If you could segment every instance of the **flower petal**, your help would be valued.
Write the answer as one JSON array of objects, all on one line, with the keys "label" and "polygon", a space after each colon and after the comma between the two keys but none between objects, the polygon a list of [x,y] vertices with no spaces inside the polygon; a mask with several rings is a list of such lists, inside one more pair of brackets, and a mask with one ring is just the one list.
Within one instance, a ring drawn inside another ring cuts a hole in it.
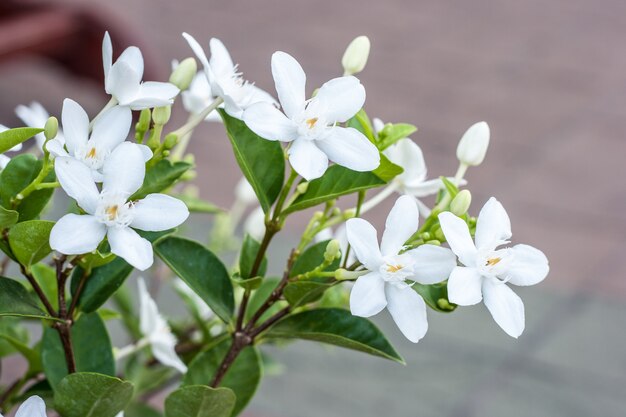
[{"label": "flower petal", "polygon": [[107,235],[109,243],[111,247],[111,252],[121,257],[134,267],[139,270],[143,271],[150,267],[153,263],[153,251],[151,243],[147,240],[143,238],[136,232],[132,229],[128,227],[113,227],[108,229]]},{"label": "flower petal", "polygon": [[112,41],[107,30],[103,38],[102,49],[102,56],[104,73],[105,83],[105,90],[109,94],[109,90],[107,86],[108,82],[108,76],[110,69],[112,65],[112,56],[113,52],[112,47]]},{"label": "flower petal", "polygon": [[328,135],[322,140],[315,140],[316,144],[328,157],[332,161],[340,165],[353,170],[361,172],[371,171],[377,168],[380,164],[380,155],[378,150],[375,145],[368,140],[362,133],[353,128],[347,128],[335,126],[328,129]]},{"label": "flower petal", "polygon": [[509,217],[501,203],[492,196],[483,207],[479,214],[476,226],[475,240],[477,249],[493,249],[497,246],[509,240],[512,234],[511,231],[511,225]]},{"label": "flower petal", "polygon": [[181,91],[174,85],[167,82],[151,82],[142,82],[135,97],[127,105],[133,110],[144,110],[142,109],[172,105],[174,97]]},{"label": "flower petal", "polygon": [[99,196],[99,192],[93,178],[91,169],[81,162],[71,157],[57,157],[55,160],[55,171],[57,178],[63,189],[69,196],[75,200],[80,207],[90,214],[94,214],[98,203]]},{"label": "flower petal", "polygon": [[325,172],[328,166],[328,159],[325,153],[320,150],[315,144],[314,141],[303,139],[297,139],[291,143],[289,150],[289,161],[296,172],[308,181],[321,177]]},{"label": "flower petal", "polygon": [[50,234],[50,247],[54,250],[67,255],[75,255],[88,253],[94,251],[103,239],[106,233],[106,226],[91,215],[79,215],[71,213],[62,217],[53,227]]},{"label": "flower petal", "polygon": [[305,95],[306,75],[301,66],[295,58],[285,52],[277,51],[272,56],[271,63],[272,73],[277,93],[284,112],[290,119],[294,119],[304,110],[305,102]]},{"label": "flower petal", "polygon": [[381,246],[381,251],[383,256],[397,255],[410,237],[418,230],[419,214],[417,205],[413,197],[404,195],[397,199],[386,220],[385,229],[382,237]]},{"label": "flower petal", "polygon": [[396,324],[407,339],[414,343],[416,343],[425,336],[428,328],[426,305],[421,296],[409,286],[401,287],[391,284],[385,285],[385,292],[388,303],[387,308],[391,314]]},{"label": "flower petal", "polygon": [[113,64],[109,72],[109,89],[108,93],[117,99],[118,103],[123,106],[127,106],[136,96],[139,92],[141,79],[141,74],[138,74],[128,63],[118,61]]},{"label": "flower petal", "polygon": [[146,286],[144,279],[140,276],[138,279],[139,313],[139,322],[141,334],[148,337],[152,334],[159,331],[163,327],[166,325],[165,321],[160,315],[156,304],[154,300],[151,296]]},{"label": "flower petal", "polygon": [[62,125],[66,142],[65,143],[68,150],[72,155],[78,149],[86,144],[89,138],[89,117],[83,108],[76,102],[68,98],[63,101],[62,114]]},{"label": "flower petal", "polygon": [[152,150],[147,146],[142,144],[137,144],[137,145],[141,151],[144,159],[144,162],[147,162],[152,158],[153,154]]},{"label": "flower petal", "polygon": [[149,194],[143,199],[136,202],[134,206],[134,216],[131,227],[146,231],[161,231],[176,227],[183,223],[189,217],[189,211],[186,205],[182,201],[170,196],[163,194]]},{"label": "flower petal", "polygon": [[65,156],[69,156],[69,155],[64,148],[64,144],[59,140],[56,138],[49,140],[46,144],[46,148],[49,153],[54,157]]},{"label": "flower petal", "polygon": [[464,306],[474,305],[478,303],[482,300],[482,292],[481,287],[483,278],[477,269],[468,267],[463,267],[457,266],[451,272],[447,283],[448,297],[450,302]]},{"label": "flower petal", "polygon": [[355,253],[357,258],[369,271],[376,271],[383,262],[383,259],[378,244],[376,229],[370,223],[363,219],[359,218],[349,219],[346,223],[346,232],[348,241]]},{"label": "flower petal", "polygon": [[476,262],[477,251],[472,240],[467,223],[457,216],[450,212],[442,212],[438,217],[444,235],[450,247],[464,265],[474,267]]},{"label": "flower petal", "polygon": [[353,287],[350,294],[350,310],[353,315],[364,317],[370,317],[378,313],[384,309],[387,304],[385,296],[385,282],[378,272],[371,272],[358,278]]},{"label": "flower petal", "polygon": [[405,138],[400,140],[385,150],[384,154],[388,157],[390,161],[404,169],[404,172],[397,177],[403,184],[417,183],[421,183],[425,180],[427,173],[426,165],[421,148],[409,138]]},{"label": "flower petal", "polygon": [[243,119],[247,126],[255,133],[265,139],[272,140],[277,140],[286,142],[294,140],[297,136],[297,128],[293,122],[289,119],[279,110],[271,104],[263,102],[259,102],[252,105],[245,110],[243,114]]},{"label": "flower petal", "polygon": [[505,284],[498,280],[493,278],[483,280],[482,289],[484,298],[484,302],[496,322],[506,333],[512,337],[517,338],[523,333],[525,326],[525,315],[523,302],[520,297],[516,294]]},{"label": "flower petal", "polygon": [[162,332],[154,336],[150,341],[151,349],[154,356],[161,364],[171,367],[183,374],[187,373],[187,367],[178,356],[175,350],[177,341],[174,335],[170,332]]},{"label": "flower petal", "polygon": [[456,257],[450,249],[435,245],[425,244],[415,249],[411,250],[405,253],[410,254],[415,263],[413,279],[422,284],[433,284],[441,282],[449,277],[453,269],[457,266]]},{"label": "flower petal", "polygon": [[45,403],[42,398],[34,394],[21,404],[16,413],[14,417],[46,417],[46,410]]},{"label": "flower petal", "polygon": [[99,152],[110,152],[118,145],[126,140],[130,130],[132,122],[132,111],[127,107],[118,105],[111,108],[98,117],[94,123],[92,132],[91,139]]},{"label": "flower petal", "polygon": [[123,63],[127,64],[131,68],[132,68],[137,78],[137,83],[141,82],[143,76],[144,68],[144,63],[143,59],[142,54],[139,48],[135,46],[130,46],[124,50],[115,63]]},{"label": "flower petal", "polygon": [[365,101],[366,94],[363,86],[357,78],[352,76],[346,76],[337,78],[331,80],[322,85],[314,99],[320,101],[325,109],[325,115],[328,122],[344,122],[351,118],[362,108]]},{"label": "flower petal", "polygon": [[129,196],[139,189],[143,183],[145,175],[145,165],[143,152],[135,143],[125,142],[116,147],[106,160],[103,167],[104,180],[103,181],[103,192],[120,193]]},{"label": "flower petal", "polygon": [[548,259],[542,251],[531,246],[522,244],[519,244],[509,249],[509,253],[512,257],[512,261],[508,267],[503,279],[508,279],[511,284],[522,286],[528,286],[536,284],[544,280],[549,271],[549,266]]},{"label": "flower petal", "polygon": [[217,76],[229,76],[235,73],[235,66],[229,53],[222,41],[216,38],[210,38],[209,45],[211,56],[209,62],[211,68]]}]

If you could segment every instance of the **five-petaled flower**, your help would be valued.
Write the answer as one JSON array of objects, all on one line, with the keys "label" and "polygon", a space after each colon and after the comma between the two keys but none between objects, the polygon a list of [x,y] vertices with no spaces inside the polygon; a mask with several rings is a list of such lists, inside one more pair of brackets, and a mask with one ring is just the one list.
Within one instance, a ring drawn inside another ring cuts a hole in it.
[{"label": "five-petaled flower", "polygon": [[173,98],[179,93],[179,89],[174,85],[168,82],[142,82],[144,70],[144,62],[140,49],[134,46],[127,47],[116,61],[112,62],[113,53],[111,39],[107,31],[103,38],[102,52],[105,80],[105,91],[115,99],[118,105],[136,110],[169,105],[173,103]]},{"label": "five-petaled flower", "polygon": [[379,166],[380,156],[376,147],[360,132],[354,128],[337,126],[336,124],[345,122],[356,114],[363,106],[365,99],[365,89],[357,78],[350,76],[336,78],[324,83],[315,96],[309,100],[305,99],[306,76],[302,68],[295,58],[284,52],[274,52],[272,59],[272,72],[277,92],[284,114],[274,107],[266,103],[258,103],[249,107],[244,113],[243,119],[250,129],[265,139],[291,142],[289,149],[289,160],[294,170],[308,181],[322,176],[327,169],[329,160],[356,171],[371,171]]},{"label": "five-petaled flower", "polygon": [[[34,394],[21,404],[16,413],[14,417],[47,417],[45,403],[42,398]],[[2,417],[1,413],[0,417]]]},{"label": "five-petaled flower", "polygon": [[100,192],[91,176],[91,171],[84,163],[69,157],[57,157],[55,164],[55,170],[61,186],[69,196],[73,198],[86,213],[82,215],[70,213],[61,218],[52,229],[50,237],[51,248],[68,255],[89,253],[96,249],[106,235],[112,252],[121,257],[139,270],[145,270],[153,264],[153,250],[149,241],[141,237],[134,229],[149,231],[163,231],[180,225],[189,216],[189,211],[183,202],[165,194],[149,194],[139,201],[129,201],[130,197],[140,188],[144,180],[145,172],[144,158],[138,145],[128,142],[117,146],[106,160],[103,167],[103,186]]},{"label": "five-petaled flower", "polygon": [[449,245],[464,266],[458,266],[452,271],[447,285],[450,302],[464,306],[476,304],[483,300],[497,324],[509,335],[516,338],[522,334],[525,326],[524,306],[520,298],[505,283],[523,286],[529,286],[539,283],[547,276],[549,269],[548,261],[543,252],[531,246],[519,244],[509,248],[497,249],[502,245],[507,243],[512,235],[509,217],[501,203],[492,197],[487,202],[481,210],[477,221],[474,244],[467,223],[460,218],[449,212],[439,214],[440,225]]},{"label": "five-petaled flower", "polygon": [[[183,106],[186,111],[192,114],[199,114],[211,104],[216,98],[212,91],[204,71],[199,71],[194,76],[189,86],[186,90],[181,92],[181,97]],[[205,119],[207,121],[214,121],[218,122],[222,120],[217,112],[210,112]],[[175,71],[179,64],[176,60],[172,62],[172,67]]]},{"label": "five-petaled flower", "polygon": [[138,283],[140,310],[140,330],[144,338],[150,346],[154,357],[162,364],[173,368],[184,374],[187,370],[186,366],[177,355],[175,349],[177,341],[170,328],[167,322],[159,312],[156,303],[147,290],[145,282],[143,278],[139,276]]},{"label": "five-petaled flower", "polygon": [[347,238],[357,258],[370,272],[358,278],[351,292],[350,299],[350,307],[352,314],[364,317],[371,317],[387,307],[398,327],[409,340],[416,343],[425,335],[428,327],[425,301],[412,287],[412,281],[424,284],[434,284],[445,280],[456,265],[455,255],[448,248],[427,244],[402,252],[406,242],[418,229],[419,212],[413,197],[404,195],[398,198],[387,219],[384,234],[379,248],[376,229],[368,222],[359,218],[347,220]]},{"label": "five-petaled flower", "polygon": [[182,33],[184,37],[203,66],[205,75],[213,95],[224,100],[224,110],[233,117],[241,119],[245,109],[259,101],[273,105],[277,102],[270,94],[243,79],[242,75],[238,70],[224,44],[218,38],[212,38],[209,43],[212,58],[208,59],[201,45],[190,34]]}]

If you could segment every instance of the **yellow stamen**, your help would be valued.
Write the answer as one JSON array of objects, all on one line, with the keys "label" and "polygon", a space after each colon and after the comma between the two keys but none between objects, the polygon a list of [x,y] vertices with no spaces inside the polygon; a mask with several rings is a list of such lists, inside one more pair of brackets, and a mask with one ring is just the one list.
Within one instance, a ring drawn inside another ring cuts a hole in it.
[{"label": "yellow stamen", "polygon": [[401,265],[388,265],[387,271],[393,273],[397,272],[403,268],[403,266]]},{"label": "yellow stamen", "polygon": [[94,147],[93,146],[87,154],[87,158],[95,158],[96,156],[96,148]]},{"label": "yellow stamen", "polygon": [[495,258],[492,258],[487,260],[486,262],[486,266],[491,266],[495,265],[501,261],[501,258],[499,257]]},{"label": "yellow stamen", "polygon": [[109,218],[109,220],[113,220],[117,217],[118,211],[118,206],[116,205],[112,206],[110,206],[106,208],[105,212],[108,216]]},{"label": "yellow stamen", "polygon": [[307,119],[306,122],[310,130],[311,129],[314,127],[318,120],[317,116],[316,118]]}]

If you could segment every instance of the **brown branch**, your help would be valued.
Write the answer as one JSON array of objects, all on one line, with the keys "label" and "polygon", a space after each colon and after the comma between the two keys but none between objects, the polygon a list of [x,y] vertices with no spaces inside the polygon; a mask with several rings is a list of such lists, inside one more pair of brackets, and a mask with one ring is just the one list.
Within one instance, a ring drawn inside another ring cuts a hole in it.
[{"label": "brown branch", "polygon": [[55,260],[57,281],[58,297],[59,310],[58,317],[64,320],[62,323],[56,323],[54,327],[56,328],[59,333],[65,356],[67,367],[70,374],[76,372],[76,364],[71,339],[71,327],[73,322],[68,314],[66,299],[66,285],[67,279],[73,267],[71,264],[68,268],[64,267],[67,257],[64,255]]},{"label": "brown branch", "polygon": [[68,312],[68,318],[72,318],[81,294],[83,290],[89,274],[87,270],[85,270],[82,275],[79,282],[74,295],[72,298],[70,306]]},{"label": "brown branch", "polygon": [[23,265],[20,265],[21,271],[22,273],[27,279],[49,314],[53,317],[57,317],[57,314],[54,309],[50,302],[34,277],[31,273],[29,273]]}]

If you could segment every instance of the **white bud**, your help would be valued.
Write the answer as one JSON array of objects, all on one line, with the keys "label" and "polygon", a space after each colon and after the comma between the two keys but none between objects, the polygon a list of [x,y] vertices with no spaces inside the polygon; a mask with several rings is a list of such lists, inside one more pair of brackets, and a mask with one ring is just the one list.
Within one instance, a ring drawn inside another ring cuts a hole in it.
[{"label": "white bud", "polygon": [[324,254],[324,258],[327,262],[331,262],[335,259],[341,256],[341,249],[339,240],[333,239],[328,243]]},{"label": "white bud", "polygon": [[345,73],[344,75],[352,75],[361,72],[364,68],[367,62],[370,50],[370,39],[366,36],[358,36],[349,44],[342,58],[342,63]]},{"label": "white bud", "polygon": [[257,202],[257,198],[253,188],[244,176],[243,176],[237,184],[235,189],[235,193],[236,199],[247,205]]},{"label": "white bud", "polygon": [[469,190],[462,190],[456,195],[450,204],[450,211],[457,216],[461,216],[465,214],[468,210],[471,203],[471,194]]},{"label": "white bud", "polygon": [[178,87],[182,91],[188,89],[193,79],[197,72],[197,66],[196,61],[192,58],[187,58],[181,62],[174,67],[174,70],[171,75],[169,81],[171,83]]},{"label": "white bud", "polygon": [[468,166],[476,166],[481,164],[485,157],[489,143],[490,137],[490,130],[488,124],[483,121],[474,124],[465,132],[458,145],[457,150],[457,157],[460,162]]}]

